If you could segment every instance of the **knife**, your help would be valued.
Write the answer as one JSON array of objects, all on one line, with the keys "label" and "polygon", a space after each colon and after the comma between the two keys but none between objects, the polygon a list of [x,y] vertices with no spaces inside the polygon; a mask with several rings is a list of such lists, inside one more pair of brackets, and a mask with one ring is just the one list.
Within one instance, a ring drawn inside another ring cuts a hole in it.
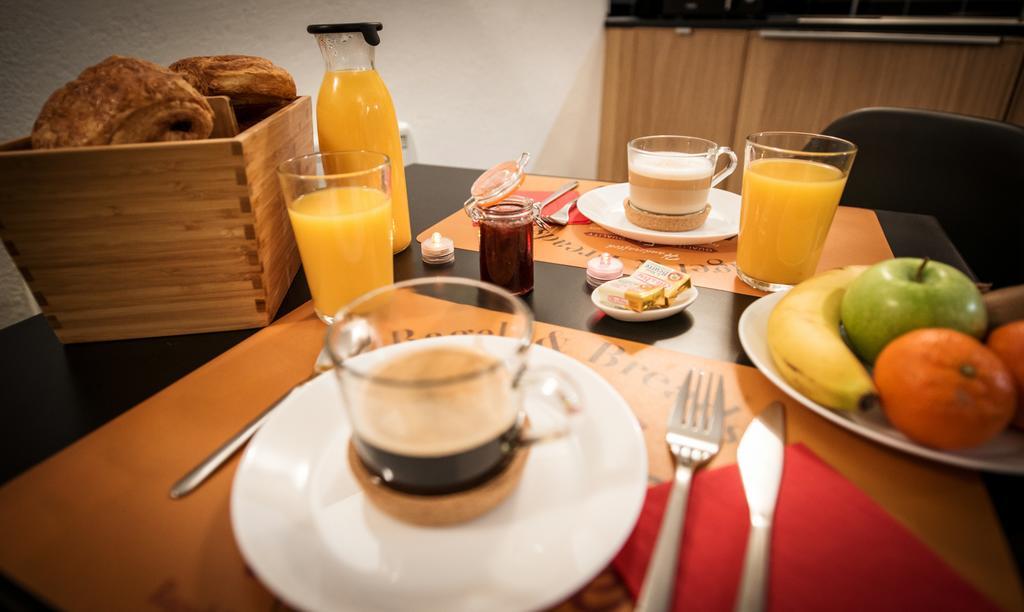
[{"label": "knife", "polygon": [[750,512],[750,527],[741,581],[735,608],[736,612],[757,612],[765,609],[768,580],[769,547],[771,539],[771,527],[783,469],[785,426],[785,416],[783,404],[774,402],[754,418],[744,433],[737,450],[737,459],[744,491]]},{"label": "knife", "polygon": [[541,210],[549,204],[555,201],[578,186],[578,181],[571,181],[564,184],[551,194],[538,205],[538,210]]},{"label": "knife", "polygon": [[229,439],[175,483],[168,494],[173,499],[179,499],[187,495],[202,484],[242,447],[262,426],[276,409],[281,404],[299,387],[311,381],[320,374],[333,368],[333,363],[325,347],[318,355],[314,365],[313,373],[306,379],[298,383],[287,391],[262,412],[255,417]]}]

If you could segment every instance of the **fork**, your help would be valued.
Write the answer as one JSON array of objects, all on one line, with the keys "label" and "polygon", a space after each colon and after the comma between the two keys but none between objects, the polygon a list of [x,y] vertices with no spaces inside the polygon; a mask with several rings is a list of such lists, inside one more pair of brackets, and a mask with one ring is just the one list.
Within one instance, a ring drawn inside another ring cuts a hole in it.
[{"label": "fork", "polygon": [[579,198],[575,198],[567,204],[563,206],[557,211],[550,215],[542,216],[542,220],[550,224],[561,226],[564,226],[568,224],[571,208],[575,205]]},{"label": "fork", "polygon": [[[569,181],[550,194],[547,198],[537,205],[537,210],[536,223],[540,228],[549,233],[553,233],[552,225],[564,226],[568,221],[568,209],[576,200],[565,206],[551,216],[543,215],[543,209],[548,205],[572,190],[578,187],[578,181]],[[565,211],[565,221],[560,221],[562,211]]]},{"label": "fork", "polygon": [[690,370],[680,388],[676,403],[667,425],[666,441],[675,460],[674,484],[665,510],[657,539],[638,599],[636,610],[646,612],[660,612],[669,609],[672,605],[680,542],[682,536],[690,483],[695,470],[709,461],[720,451],[724,416],[724,390],[722,377],[718,376],[716,386],[714,374],[697,373],[696,384],[691,393],[691,382],[694,377],[694,370]]}]

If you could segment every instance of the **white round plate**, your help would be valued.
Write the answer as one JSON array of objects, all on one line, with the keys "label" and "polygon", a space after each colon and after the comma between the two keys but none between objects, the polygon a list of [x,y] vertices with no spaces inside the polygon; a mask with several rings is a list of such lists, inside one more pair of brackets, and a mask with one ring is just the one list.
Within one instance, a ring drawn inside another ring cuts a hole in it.
[{"label": "white round plate", "polygon": [[[242,555],[261,581],[290,605],[308,610],[516,610],[544,608],[565,599],[608,565],[630,534],[643,502],[647,480],[646,452],[640,427],[627,402],[609,383],[578,361],[546,348],[533,346],[530,355],[531,368],[558,368],[579,385],[584,407],[569,437],[533,446],[518,489],[496,509],[472,521],[446,528],[424,528],[402,523],[380,512],[368,501],[350,475],[346,453],[350,429],[333,373],[324,374],[292,393],[251,441],[236,472],[231,497],[231,523]],[[476,341],[500,343],[510,339],[473,336]],[[446,337],[415,342],[458,342],[460,338]],[[391,346],[365,355],[380,357]]]},{"label": "white round plate", "polygon": [[889,424],[882,411],[876,408],[865,413],[832,410],[811,400],[794,389],[784,380],[774,365],[767,344],[767,321],[772,310],[785,293],[781,292],[762,297],[749,306],[741,316],[738,328],[741,343],[749,358],[764,375],[792,398],[827,419],[851,431],[881,444],[915,455],[935,461],[964,468],[1013,474],[1024,474],[1024,433],[1013,430],[1007,430],[985,444],[969,450],[953,452],[928,448],[910,440]]},{"label": "white round plate", "polygon": [[731,238],[739,232],[740,208],[741,199],[739,195],[716,188],[711,189],[709,199],[712,209],[706,221],[701,227],[694,230],[681,232],[668,232],[645,229],[633,224],[626,218],[622,203],[629,193],[629,183],[620,183],[602,187],[589,191],[581,196],[577,202],[577,209],[593,222],[618,235],[635,240],[666,245],[690,245],[705,244]]},{"label": "white round plate", "polygon": [[591,294],[592,303],[603,312],[615,319],[628,322],[643,322],[663,319],[676,314],[685,309],[697,299],[699,293],[697,287],[692,287],[679,294],[668,307],[638,312],[632,310],[619,308],[607,305],[601,300],[602,290],[603,285],[596,288]]}]

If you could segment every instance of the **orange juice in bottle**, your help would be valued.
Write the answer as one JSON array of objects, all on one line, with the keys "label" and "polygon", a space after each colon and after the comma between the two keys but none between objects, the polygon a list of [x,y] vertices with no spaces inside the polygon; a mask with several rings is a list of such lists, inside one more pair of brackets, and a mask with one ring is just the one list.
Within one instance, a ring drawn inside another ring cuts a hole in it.
[{"label": "orange juice in bottle", "polygon": [[[397,253],[407,248],[411,241],[411,230],[401,145],[396,115],[391,97],[383,81],[374,67],[374,51],[380,40],[378,33],[382,28],[380,23],[363,22],[357,23],[309,25],[306,31],[315,34],[326,64],[326,72],[319,91],[316,110],[319,147],[322,152],[361,150],[373,151],[386,154],[391,160],[393,252]],[[331,169],[339,173],[345,169]]]}]

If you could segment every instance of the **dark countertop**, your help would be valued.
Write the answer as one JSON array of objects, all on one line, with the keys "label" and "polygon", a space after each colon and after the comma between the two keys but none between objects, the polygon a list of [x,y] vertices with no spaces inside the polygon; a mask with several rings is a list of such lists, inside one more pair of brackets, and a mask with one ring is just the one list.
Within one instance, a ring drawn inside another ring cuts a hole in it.
[{"label": "dark countertop", "polygon": [[866,17],[777,15],[758,18],[735,18],[697,17],[662,19],[652,19],[632,17],[608,17],[604,26],[611,28],[653,27],[678,28],[757,29],[877,33],[982,36],[1024,36],[1024,20],[1012,18],[941,17]]},{"label": "dark countertop", "polygon": [[[256,329],[62,345],[40,314],[0,330],[0,405],[10,417],[0,429],[0,485],[104,424],[260,330]],[[535,275],[536,291],[524,298],[540,321],[653,345],[707,358],[750,365],[741,347],[736,329],[740,314],[755,297],[702,287],[700,300],[679,316],[638,326],[595,315],[582,269],[537,261]],[[466,192],[481,170],[420,165],[405,168],[411,194],[410,212],[414,236],[459,208]],[[878,219],[896,256],[928,256],[972,274],[934,217],[877,210]],[[416,244],[395,257],[395,281],[431,275],[479,278],[477,253],[458,249],[455,262],[441,267],[422,264]],[[278,319],[311,298],[301,268],[276,315]]]}]

